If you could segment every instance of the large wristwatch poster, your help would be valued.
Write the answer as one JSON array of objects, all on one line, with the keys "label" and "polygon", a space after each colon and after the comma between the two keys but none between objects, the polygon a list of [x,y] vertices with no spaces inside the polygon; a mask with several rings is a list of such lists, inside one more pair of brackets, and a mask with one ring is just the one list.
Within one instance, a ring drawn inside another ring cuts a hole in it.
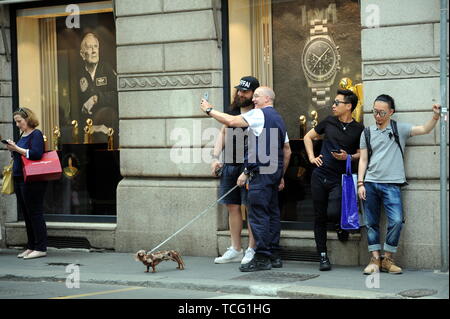
[{"label": "large wristwatch poster", "polygon": [[345,77],[351,78],[355,84],[361,82],[361,30],[358,1],[345,0],[337,1],[312,1],[302,0],[292,1],[272,0],[273,64],[273,83],[277,98],[278,110],[286,121],[290,138],[299,138],[299,119],[302,115],[306,117],[307,131],[313,126],[313,119],[310,114],[313,110],[317,112],[319,121],[331,114],[331,104],[339,87],[339,81]]}]

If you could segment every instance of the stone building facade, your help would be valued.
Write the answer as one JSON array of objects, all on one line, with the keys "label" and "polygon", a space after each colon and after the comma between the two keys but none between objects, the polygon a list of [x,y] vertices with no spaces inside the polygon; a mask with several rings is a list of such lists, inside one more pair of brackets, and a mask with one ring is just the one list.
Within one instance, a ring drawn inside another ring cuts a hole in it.
[{"label": "stone building facade", "polygon": [[[220,127],[200,111],[199,100],[207,90],[211,104],[223,106],[228,70],[224,61],[222,41],[227,41],[223,28],[221,11],[224,1],[206,0],[116,0],[114,4],[117,48],[117,83],[120,129],[120,171],[123,178],[117,188],[117,222],[112,224],[48,222],[49,236],[80,236],[88,238],[92,246],[126,252],[152,248],[201,212],[216,198],[218,181],[210,177],[209,165],[198,159],[211,151],[212,145],[196,136],[200,129]],[[362,76],[364,91],[364,125],[372,124],[371,103],[379,93],[391,94],[397,99],[397,119],[419,125],[431,117],[431,104],[439,101],[439,1],[404,0],[388,1],[361,0],[360,4],[361,36]],[[397,257],[399,264],[409,268],[438,268],[440,263],[439,160],[439,128],[430,134],[410,139],[406,153],[406,169],[409,185],[403,191],[406,220]],[[225,214],[221,207],[214,206],[211,211],[171,241],[171,247],[177,247],[185,255],[216,256],[224,251],[229,241]],[[0,136],[13,136],[11,120],[14,86],[10,61],[3,46],[4,41],[0,41]],[[0,241],[0,247],[24,244],[25,233],[23,222],[18,221],[15,196],[0,195],[0,226],[3,237]],[[366,234],[352,236],[350,241],[343,245],[331,231],[329,245],[332,262],[337,264],[364,265],[368,259]],[[314,247],[313,230],[282,230],[281,246],[293,249]],[[11,33],[8,6],[4,5],[6,43],[11,47]],[[172,156],[181,152],[193,160],[188,163],[175,163]],[[173,133],[176,128],[189,132],[189,138],[182,143]],[[0,151],[0,167],[9,161],[8,151]],[[379,13],[379,24],[373,27],[374,4]]]}]

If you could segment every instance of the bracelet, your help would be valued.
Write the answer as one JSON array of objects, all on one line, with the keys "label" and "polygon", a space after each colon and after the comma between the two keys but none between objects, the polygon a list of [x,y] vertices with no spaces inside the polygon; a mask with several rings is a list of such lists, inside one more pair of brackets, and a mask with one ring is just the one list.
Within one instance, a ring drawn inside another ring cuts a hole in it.
[{"label": "bracelet", "polygon": [[364,184],[359,184],[358,183],[357,188],[362,187],[364,187]]},{"label": "bracelet", "polygon": [[[440,119],[440,115],[438,114],[434,114],[433,116],[433,120],[438,121]],[[437,118],[435,118],[435,115],[437,115]]]}]

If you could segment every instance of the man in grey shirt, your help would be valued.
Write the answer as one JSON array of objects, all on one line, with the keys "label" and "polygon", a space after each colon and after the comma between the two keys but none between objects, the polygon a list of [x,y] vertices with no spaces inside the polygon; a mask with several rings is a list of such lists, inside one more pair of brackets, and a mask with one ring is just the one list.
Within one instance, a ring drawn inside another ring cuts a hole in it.
[{"label": "man in grey shirt", "polygon": [[[402,269],[394,263],[393,254],[396,253],[403,221],[403,213],[400,186],[406,183],[403,155],[407,139],[412,136],[428,134],[432,131],[440,117],[440,105],[434,104],[432,108],[434,117],[423,125],[417,126],[406,123],[396,123],[398,136],[396,138],[391,117],[395,111],[395,102],[391,96],[383,94],[377,97],[374,102],[373,113],[377,124],[369,127],[370,144],[372,152],[370,158],[366,141],[365,131],[361,134],[360,143],[361,151],[358,170],[358,195],[364,202],[364,216],[367,229],[368,248],[372,255],[370,263],[364,270],[364,274],[369,274],[381,271],[397,274],[402,273]],[[388,220],[388,229],[384,246],[385,256],[381,258],[380,253],[381,249],[380,240],[379,223],[382,203]]]}]

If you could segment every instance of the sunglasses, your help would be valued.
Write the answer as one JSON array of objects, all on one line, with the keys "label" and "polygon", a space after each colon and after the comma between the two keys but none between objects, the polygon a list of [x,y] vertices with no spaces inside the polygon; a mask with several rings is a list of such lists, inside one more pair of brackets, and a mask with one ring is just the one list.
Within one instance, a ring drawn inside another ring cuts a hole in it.
[{"label": "sunglasses", "polygon": [[332,105],[337,105],[337,107],[340,103],[344,104],[348,104],[350,102],[344,101],[334,100]]},{"label": "sunglasses", "polygon": [[379,111],[375,109],[373,109],[373,115],[375,116],[379,115],[381,117],[385,117],[388,113],[389,112],[383,111],[384,110]]},{"label": "sunglasses", "polygon": [[18,111],[19,112],[23,114],[24,116],[21,117],[26,118],[28,117],[28,113],[22,108],[19,108]]}]

